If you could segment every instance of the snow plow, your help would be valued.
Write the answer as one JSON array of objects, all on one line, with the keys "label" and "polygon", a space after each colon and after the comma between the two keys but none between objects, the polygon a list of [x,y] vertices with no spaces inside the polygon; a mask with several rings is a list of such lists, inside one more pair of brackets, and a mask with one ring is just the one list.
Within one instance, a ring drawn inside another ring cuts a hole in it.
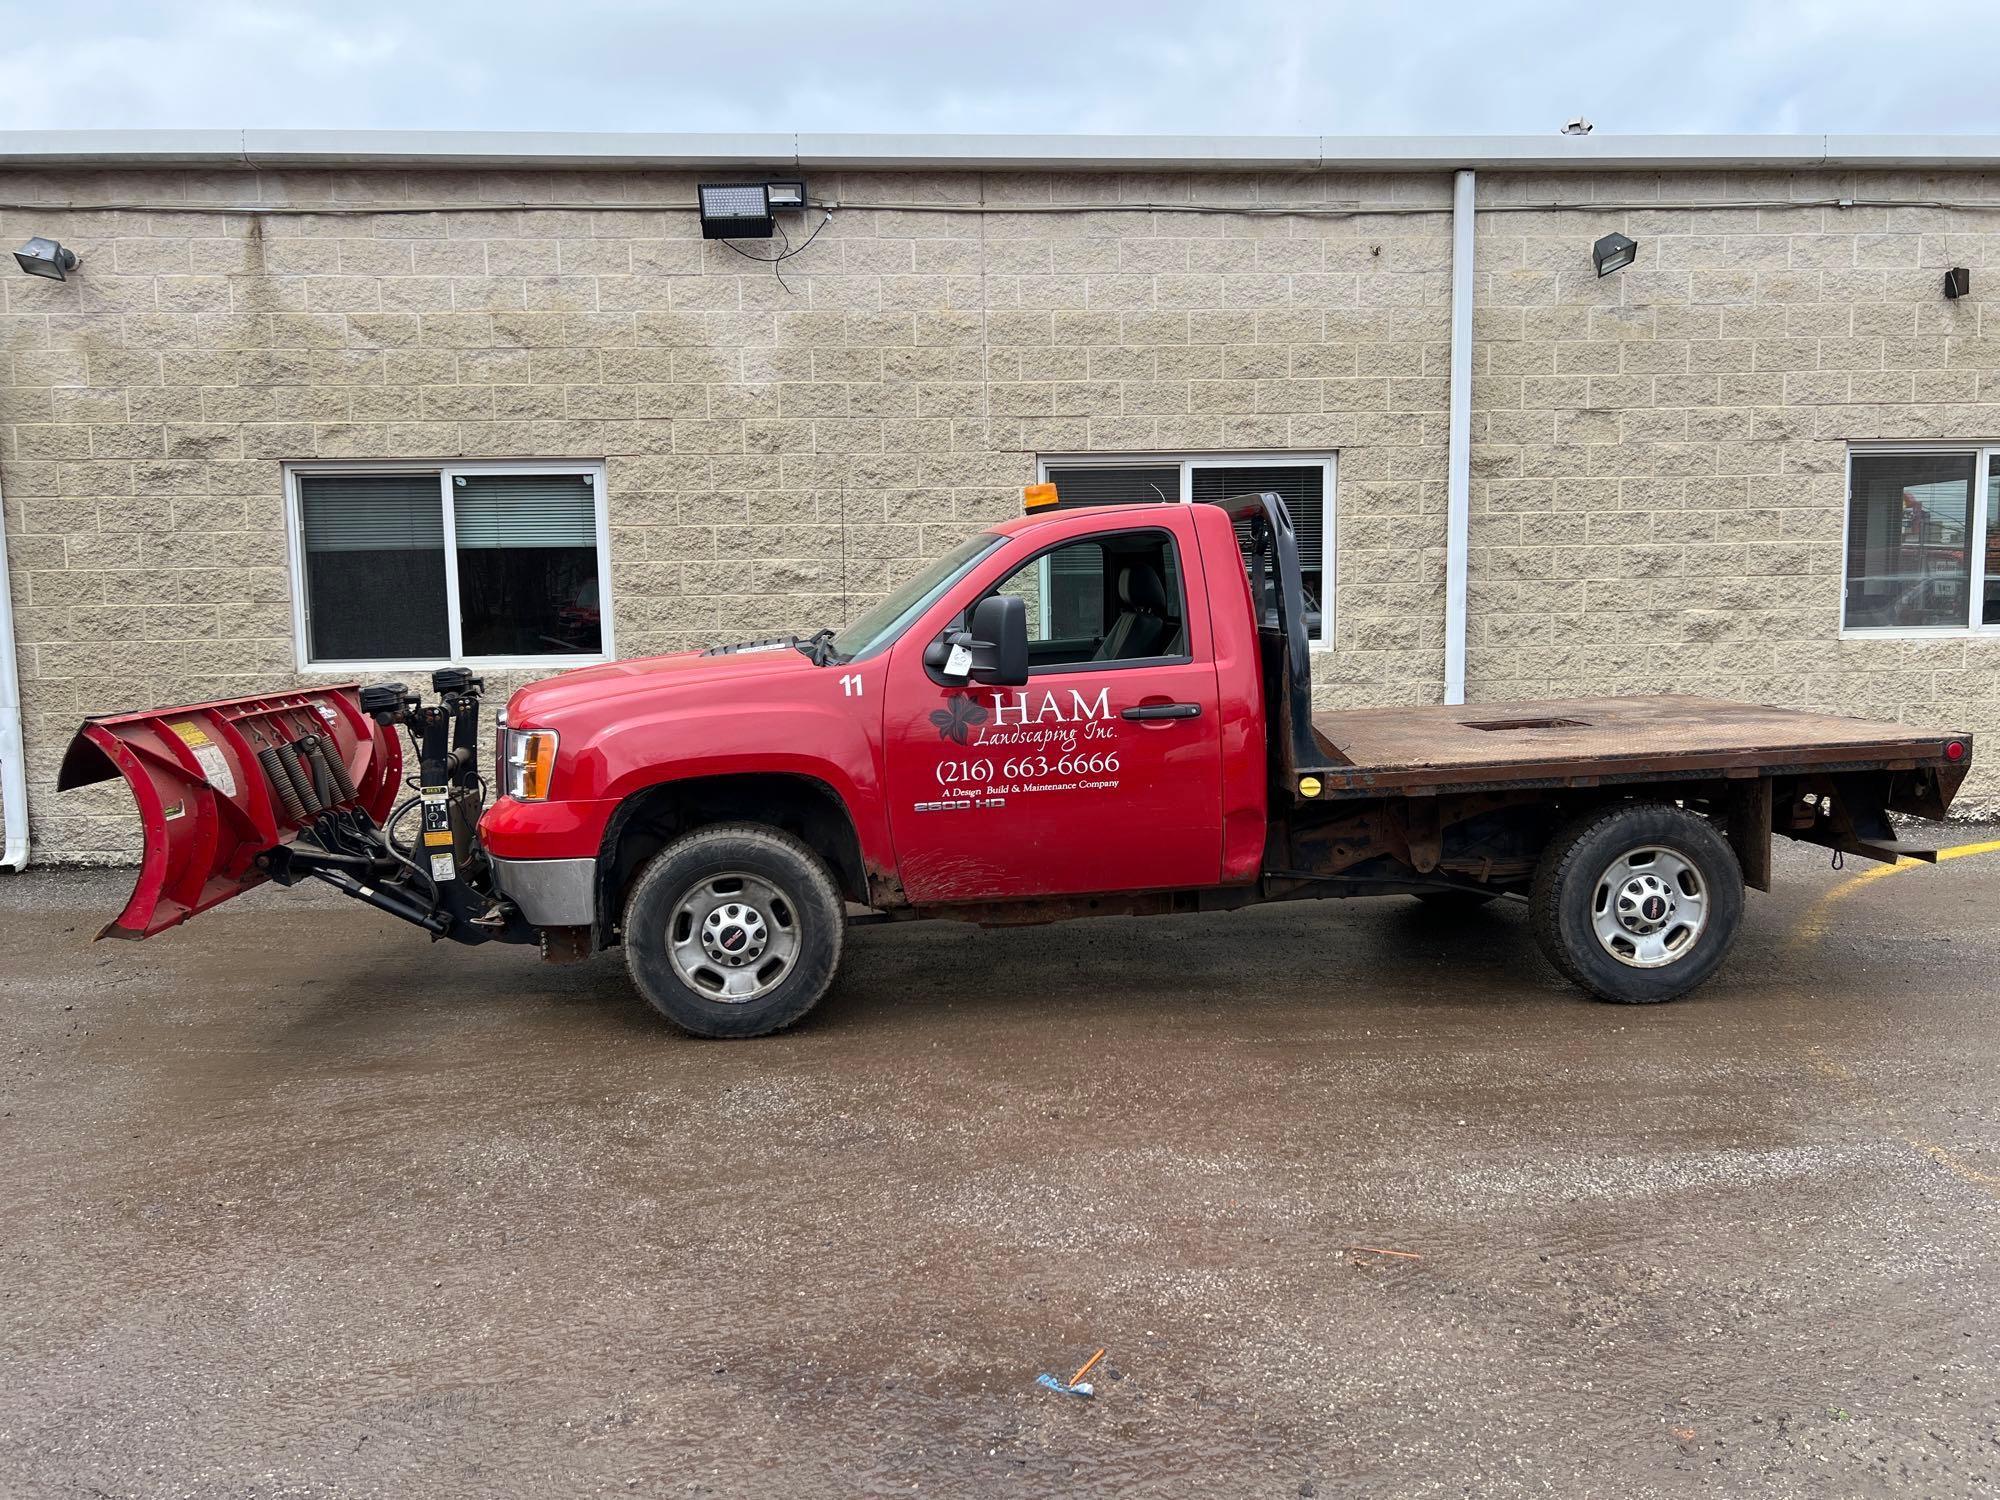
[{"label": "snow plow", "polygon": [[[145,847],[136,886],[126,906],[98,935],[136,939],[151,937],[266,881],[288,886],[310,877],[440,936],[478,943],[505,934],[532,941],[536,933],[511,929],[502,903],[482,886],[484,862],[475,833],[485,787],[476,761],[482,681],[463,669],[444,669],[433,678],[441,700],[427,707],[401,684],[316,687],[177,707],[97,716],[84,721],[66,753],[57,785],[64,790],[122,777],[135,796]],[[417,753],[419,775],[406,786],[401,734],[407,729]],[[397,830],[414,821],[407,843]]]}]

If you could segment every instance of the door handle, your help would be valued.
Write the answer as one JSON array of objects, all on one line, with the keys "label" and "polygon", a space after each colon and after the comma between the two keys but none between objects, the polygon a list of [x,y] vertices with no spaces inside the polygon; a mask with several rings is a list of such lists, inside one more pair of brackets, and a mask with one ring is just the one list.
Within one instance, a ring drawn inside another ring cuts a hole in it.
[{"label": "door handle", "polygon": [[1201,709],[1199,703],[1150,703],[1127,708],[1121,712],[1121,718],[1140,721],[1190,719],[1200,717]]}]

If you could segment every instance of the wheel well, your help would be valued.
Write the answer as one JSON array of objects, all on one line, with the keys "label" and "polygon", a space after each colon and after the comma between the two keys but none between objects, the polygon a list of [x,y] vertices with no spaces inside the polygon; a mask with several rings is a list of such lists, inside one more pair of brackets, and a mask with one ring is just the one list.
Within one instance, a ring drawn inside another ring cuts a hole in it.
[{"label": "wheel well", "polygon": [[869,895],[858,835],[844,803],[829,785],[810,777],[781,773],[749,773],[674,780],[645,788],[622,801],[608,824],[598,864],[596,900],[598,945],[607,947],[616,937],[625,897],[633,878],[660,849],[687,832],[711,824],[748,821],[774,826],[800,839],[826,860],[845,899],[867,905]]}]

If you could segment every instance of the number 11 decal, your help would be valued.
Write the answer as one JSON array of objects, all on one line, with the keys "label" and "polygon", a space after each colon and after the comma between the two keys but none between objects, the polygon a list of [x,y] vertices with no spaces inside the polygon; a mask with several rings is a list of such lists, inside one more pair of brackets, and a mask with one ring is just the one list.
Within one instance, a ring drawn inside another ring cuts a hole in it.
[{"label": "number 11 decal", "polygon": [[843,690],[843,695],[849,697],[859,697],[863,695],[863,683],[860,673],[844,674],[839,680]]}]

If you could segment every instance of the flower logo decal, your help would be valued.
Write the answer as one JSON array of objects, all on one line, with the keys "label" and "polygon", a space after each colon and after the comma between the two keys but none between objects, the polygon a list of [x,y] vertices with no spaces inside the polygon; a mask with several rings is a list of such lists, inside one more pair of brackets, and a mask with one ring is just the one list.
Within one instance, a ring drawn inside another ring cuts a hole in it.
[{"label": "flower logo decal", "polygon": [[948,695],[948,706],[932,712],[929,717],[932,723],[937,726],[941,738],[951,740],[960,745],[967,745],[971,729],[988,719],[988,712],[969,692]]}]

